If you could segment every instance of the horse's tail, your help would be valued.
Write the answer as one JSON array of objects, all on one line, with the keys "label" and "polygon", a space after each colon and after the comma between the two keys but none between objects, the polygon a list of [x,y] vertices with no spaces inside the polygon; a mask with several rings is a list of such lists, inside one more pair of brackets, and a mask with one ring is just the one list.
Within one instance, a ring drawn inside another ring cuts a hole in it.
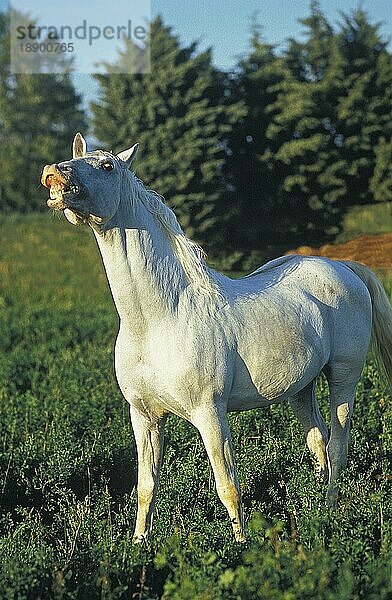
[{"label": "horse's tail", "polygon": [[372,303],[372,344],[376,357],[383,365],[388,380],[392,388],[392,307],[381,282],[369,268],[362,264],[350,261],[340,261],[352,270],[365,284],[370,294]]}]

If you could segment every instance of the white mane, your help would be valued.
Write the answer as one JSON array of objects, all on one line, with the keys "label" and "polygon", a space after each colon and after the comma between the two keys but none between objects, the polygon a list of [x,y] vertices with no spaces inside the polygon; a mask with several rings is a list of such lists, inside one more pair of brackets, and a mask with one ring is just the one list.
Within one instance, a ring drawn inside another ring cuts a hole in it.
[{"label": "white mane", "polygon": [[186,275],[189,282],[194,285],[207,296],[213,298],[221,297],[221,292],[218,285],[217,274],[212,271],[205,262],[205,252],[201,247],[191,240],[187,238],[178,221],[174,213],[168,206],[164,204],[162,197],[154,191],[146,189],[140,180],[134,175],[132,179],[133,186],[132,195],[136,200],[141,202],[144,206],[157,220],[168,237],[179,261]]}]

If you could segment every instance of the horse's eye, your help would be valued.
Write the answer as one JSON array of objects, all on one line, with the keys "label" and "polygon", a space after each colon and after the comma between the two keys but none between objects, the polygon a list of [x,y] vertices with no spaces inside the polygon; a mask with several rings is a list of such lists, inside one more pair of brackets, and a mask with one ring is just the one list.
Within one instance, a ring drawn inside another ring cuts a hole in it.
[{"label": "horse's eye", "polygon": [[102,168],[107,171],[109,171],[113,169],[114,168],[112,163],[108,161],[102,164]]}]

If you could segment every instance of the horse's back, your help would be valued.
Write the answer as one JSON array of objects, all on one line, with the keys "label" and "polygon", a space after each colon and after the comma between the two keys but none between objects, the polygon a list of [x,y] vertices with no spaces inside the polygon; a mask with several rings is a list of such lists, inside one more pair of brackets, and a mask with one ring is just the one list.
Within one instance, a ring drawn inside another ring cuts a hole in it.
[{"label": "horse's back", "polygon": [[[298,327],[302,328],[308,324],[327,333],[333,333],[335,339],[343,336],[356,337],[353,328],[357,329],[358,333],[368,337],[371,326],[372,310],[370,294],[364,282],[344,263],[321,257],[291,255],[283,258],[288,260],[273,261],[260,270],[248,281],[252,283],[252,288],[249,292],[249,298],[254,298],[254,306],[259,318],[263,318],[261,313],[269,312],[268,321],[276,319],[285,329],[285,323],[293,321],[298,323]],[[243,306],[247,305],[246,300]]]},{"label": "horse's back", "polygon": [[292,298],[303,293],[311,294],[313,298],[331,307],[347,302],[354,304],[359,303],[369,309],[369,293],[363,281],[346,265],[342,262],[316,256],[286,255],[273,260],[267,263],[248,275],[238,280],[234,280],[232,289],[236,297],[257,296],[264,298],[280,294]]}]

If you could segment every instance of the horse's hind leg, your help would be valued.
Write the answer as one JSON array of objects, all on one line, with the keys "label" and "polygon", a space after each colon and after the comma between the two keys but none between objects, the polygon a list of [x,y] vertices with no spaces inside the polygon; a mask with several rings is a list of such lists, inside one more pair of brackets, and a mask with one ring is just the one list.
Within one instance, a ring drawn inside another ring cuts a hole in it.
[{"label": "horse's hind leg", "polygon": [[327,447],[327,451],[329,471],[329,482],[327,496],[327,504],[332,507],[336,505],[337,495],[336,483],[340,474],[341,470],[345,468],[347,461],[351,417],[353,410],[355,395],[355,391],[363,366],[363,362],[357,360],[355,365],[351,364],[336,364],[325,370],[330,389],[331,427],[331,432],[329,441]]},{"label": "horse's hind leg", "polygon": [[307,444],[316,461],[316,476],[323,481],[327,481],[328,473],[326,449],[328,437],[327,428],[316,401],[315,391],[316,379],[289,401],[294,413],[303,425],[305,432]]},{"label": "horse's hind leg", "polygon": [[335,506],[337,498],[337,489],[335,484],[342,469],[346,468],[347,459],[351,419],[354,403],[356,383],[349,385],[346,383],[341,385],[335,384],[330,384],[331,427],[331,433],[327,448],[329,471],[329,482],[327,496],[327,504],[332,507]]}]

